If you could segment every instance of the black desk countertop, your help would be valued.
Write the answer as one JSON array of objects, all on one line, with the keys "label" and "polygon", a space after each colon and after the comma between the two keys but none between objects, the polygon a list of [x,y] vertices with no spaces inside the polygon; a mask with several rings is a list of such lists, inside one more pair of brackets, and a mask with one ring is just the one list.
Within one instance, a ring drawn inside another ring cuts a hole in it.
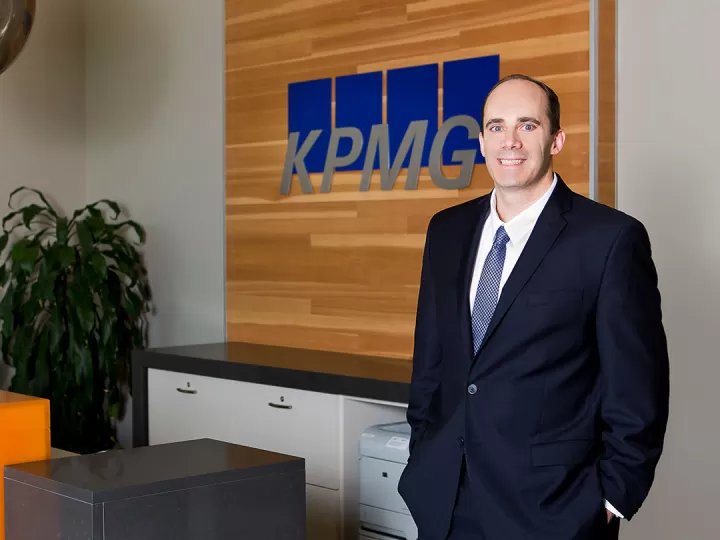
[{"label": "black desk countertop", "polygon": [[222,342],[216,343],[158,348],[134,351],[132,359],[133,381],[133,446],[144,446],[148,444],[147,370],[151,368],[255,383],[406,404],[408,400],[412,367],[411,361],[404,359],[322,351],[239,342]]},{"label": "black desk countertop", "polygon": [[101,503],[205,486],[223,482],[243,480],[259,476],[266,476],[305,469],[305,459],[209,439],[199,439],[147,447],[110,451],[6,466],[4,474],[6,478],[91,504]]}]

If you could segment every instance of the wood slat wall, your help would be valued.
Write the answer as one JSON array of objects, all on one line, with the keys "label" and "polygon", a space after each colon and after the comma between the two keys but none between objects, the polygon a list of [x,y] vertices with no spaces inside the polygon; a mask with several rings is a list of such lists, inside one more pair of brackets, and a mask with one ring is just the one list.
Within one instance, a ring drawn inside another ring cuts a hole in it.
[{"label": "wood slat wall", "polygon": [[[295,178],[289,196],[279,194],[287,141],[287,86],[293,82],[495,54],[500,54],[500,77],[519,71],[542,79],[554,88],[561,99],[562,123],[569,136],[564,150],[556,160],[557,169],[575,191],[589,196],[590,106],[590,0],[516,0],[510,4],[491,0],[428,0],[413,2],[390,0],[226,0],[226,176],[227,320],[229,340],[405,358],[410,358],[423,243],[427,223],[435,211],[487,193],[493,185],[483,164],[475,167],[470,188],[444,191],[433,184],[427,170],[422,168],[418,190],[404,191],[404,170],[392,191],[380,191],[378,172],[373,175],[371,191],[359,192],[360,172],[335,173],[331,193],[319,193],[322,173],[310,175],[316,193],[303,195]],[[604,113],[600,118],[600,139],[604,152],[600,181],[604,202],[614,202],[614,118]],[[607,54],[600,56],[604,70],[602,107],[614,107],[614,47],[614,0],[611,13],[606,6],[603,11],[613,28],[603,28],[601,47],[613,55],[612,73]],[[457,167],[442,167],[449,177],[457,173]]]},{"label": "wood slat wall", "polygon": [[616,89],[616,0],[598,0],[598,44],[598,116],[599,120],[598,129],[598,184],[597,201],[612,207],[616,205],[615,143],[616,123],[615,119],[616,109],[615,105]]}]

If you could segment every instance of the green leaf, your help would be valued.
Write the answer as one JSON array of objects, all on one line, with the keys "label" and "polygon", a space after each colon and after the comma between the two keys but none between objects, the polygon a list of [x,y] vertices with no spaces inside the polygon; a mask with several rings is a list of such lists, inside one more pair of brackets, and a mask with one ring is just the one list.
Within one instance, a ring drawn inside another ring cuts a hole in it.
[{"label": "green leaf", "polygon": [[93,239],[92,235],[85,222],[82,221],[77,223],[76,227],[76,231],[80,245],[82,254],[87,257],[93,249]]},{"label": "green leaf", "polygon": [[30,273],[34,269],[36,261],[40,252],[40,246],[39,244],[28,239],[20,239],[13,247],[11,253],[11,258],[15,264],[16,264],[27,273]]},{"label": "green leaf", "polygon": [[26,228],[30,229],[31,224],[34,219],[46,209],[40,205],[32,204],[27,206],[22,209],[23,223]]},{"label": "green leaf", "polygon": [[4,251],[8,243],[9,238],[9,234],[8,233],[4,233],[0,238],[0,252]]},{"label": "green leaf", "polygon": [[36,365],[34,385],[34,395],[48,395],[50,390],[50,364],[51,352],[49,346],[50,339],[48,329],[44,328],[40,333],[37,347],[35,352],[36,360]]},{"label": "green leaf", "polygon": [[87,212],[93,215],[98,215],[97,213],[93,214],[94,211],[97,212],[97,205],[104,204],[111,208],[115,212],[115,216],[111,219],[116,219],[120,213],[120,209],[118,204],[111,200],[106,199],[102,199],[90,204],[89,204],[84,207],[77,210],[73,213],[72,220],[74,220],[85,212]]},{"label": "green leaf", "polygon": [[92,360],[90,352],[85,344],[75,343],[73,345],[75,358],[74,359],[74,368],[75,383],[78,385],[82,385],[84,378],[92,376]]},{"label": "green leaf", "polygon": [[124,227],[129,227],[133,228],[135,232],[138,237],[141,244],[145,244],[146,236],[145,229],[141,225],[136,222],[132,220],[128,220],[114,225],[113,227],[117,232]]},{"label": "green leaf", "polygon": [[54,208],[48,201],[42,192],[36,189],[23,186],[20,186],[11,192],[8,202],[8,206],[12,209],[12,199],[14,195],[22,191],[30,191],[38,195],[41,200],[45,205],[45,208],[55,217],[59,216]]},{"label": "green leaf", "polygon": [[75,251],[72,247],[68,246],[57,246],[57,258],[59,269],[63,270],[67,270],[75,261]]},{"label": "green leaf", "polygon": [[75,250],[72,246],[62,245],[56,243],[49,246],[46,251],[44,259],[49,269],[54,272],[64,272],[75,262]]},{"label": "green leaf", "polygon": [[48,270],[47,259],[41,259],[38,270],[37,293],[39,299],[44,302],[54,300],[55,273]]},{"label": "green leaf", "polygon": [[92,255],[91,260],[92,267],[99,276],[101,276],[104,280],[107,276],[107,263],[105,257],[102,253],[98,251],[94,251]]},{"label": "green leaf", "polygon": [[31,289],[30,300],[22,304],[21,309],[24,321],[29,325],[35,319],[38,314],[42,309],[42,302],[38,299],[36,294],[32,294],[37,290],[37,284],[35,283]]},{"label": "green leaf", "polygon": [[94,305],[92,296],[92,292],[81,285],[73,284],[69,289],[69,293],[77,319],[81,325],[82,332],[90,332],[94,326],[95,318]]},{"label": "green leaf", "polygon": [[11,284],[5,289],[3,298],[0,302],[0,319],[2,319],[2,330],[4,337],[9,339],[13,336],[14,322],[14,301],[15,293],[14,286]]},{"label": "green leaf", "polygon": [[48,324],[51,351],[57,351],[59,347],[61,339],[65,333],[65,326],[61,317],[59,309],[55,309]]},{"label": "green leaf", "polygon": [[129,277],[132,277],[134,273],[134,262],[131,257],[127,255],[123,249],[117,246],[109,255],[111,257],[116,261],[119,271]]},{"label": "green leaf", "polygon": [[133,320],[138,316],[139,316],[142,310],[143,302],[139,295],[132,291],[128,290],[126,293],[126,300],[125,307],[128,313],[128,316]]},{"label": "green leaf", "polygon": [[29,384],[32,378],[34,369],[34,363],[30,354],[33,343],[32,327],[24,326],[17,327],[14,337],[14,341],[11,350],[11,356],[16,369],[15,377],[19,377],[21,384],[17,385],[18,390],[23,390],[19,393],[28,392]]},{"label": "green leaf", "polygon": [[100,241],[107,235],[110,230],[108,225],[103,218],[99,213],[95,214],[92,214],[87,218],[84,221],[90,231],[93,235],[96,241]]},{"label": "green leaf", "polygon": [[103,322],[102,333],[102,342],[105,346],[110,342],[110,338],[112,337],[113,323],[114,316],[113,318],[109,314]]},{"label": "green leaf", "polygon": [[66,217],[61,217],[57,219],[56,226],[56,238],[58,243],[63,245],[68,243],[69,231],[68,221]]}]

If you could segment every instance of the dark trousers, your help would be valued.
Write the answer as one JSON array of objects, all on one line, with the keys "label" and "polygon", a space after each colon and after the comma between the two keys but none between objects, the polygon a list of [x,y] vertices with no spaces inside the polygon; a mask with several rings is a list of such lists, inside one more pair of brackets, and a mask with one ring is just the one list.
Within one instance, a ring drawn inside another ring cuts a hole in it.
[{"label": "dark trousers", "polygon": [[[477,508],[473,506],[473,498],[470,484],[467,477],[467,469],[465,458],[463,458],[459,485],[449,533],[446,540],[485,540],[477,526]],[[620,519],[614,518],[608,526],[607,540],[617,540],[619,536]]]}]

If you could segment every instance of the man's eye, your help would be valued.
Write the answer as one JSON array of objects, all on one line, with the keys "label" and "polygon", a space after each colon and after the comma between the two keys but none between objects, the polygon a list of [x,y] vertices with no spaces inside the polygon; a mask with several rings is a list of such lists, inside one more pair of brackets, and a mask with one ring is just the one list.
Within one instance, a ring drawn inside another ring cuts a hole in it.
[{"label": "man's eye", "polygon": [[522,129],[526,131],[531,131],[535,129],[535,125],[531,124],[526,124],[522,126]]},{"label": "man's eye", "polygon": [[500,130],[500,126],[492,126],[488,129],[492,132],[496,132]]}]

